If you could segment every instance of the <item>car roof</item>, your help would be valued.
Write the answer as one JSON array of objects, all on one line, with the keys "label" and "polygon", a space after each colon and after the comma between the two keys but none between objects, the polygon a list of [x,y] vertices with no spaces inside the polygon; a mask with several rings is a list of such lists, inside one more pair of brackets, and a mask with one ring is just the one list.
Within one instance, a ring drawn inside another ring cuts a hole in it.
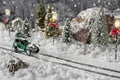
[{"label": "car roof", "polygon": [[24,38],[17,38],[19,37],[15,38],[15,39],[24,40],[28,40]]}]

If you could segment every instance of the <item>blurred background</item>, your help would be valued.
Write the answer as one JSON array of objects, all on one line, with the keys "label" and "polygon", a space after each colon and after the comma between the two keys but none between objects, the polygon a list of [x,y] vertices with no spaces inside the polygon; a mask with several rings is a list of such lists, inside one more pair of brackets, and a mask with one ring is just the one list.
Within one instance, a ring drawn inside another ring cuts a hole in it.
[{"label": "blurred background", "polygon": [[[49,4],[54,7],[54,8],[57,12],[59,16],[58,22],[62,23],[60,24],[62,25],[66,18],[69,17],[71,19],[77,16],[78,13],[80,13],[80,11],[85,10],[88,8],[96,7],[100,7],[98,6],[102,5],[106,8],[110,10],[111,12],[120,7],[120,0],[46,0],[44,1],[46,5],[46,8],[48,4]],[[36,26],[35,25],[36,11],[39,8],[40,0],[0,0],[0,20],[1,22],[3,18],[8,17],[5,14],[5,9],[10,9],[11,11],[10,17],[9,15],[10,20],[12,20],[18,17],[19,17],[24,20],[25,18],[29,18],[28,19],[32,27]]]}]

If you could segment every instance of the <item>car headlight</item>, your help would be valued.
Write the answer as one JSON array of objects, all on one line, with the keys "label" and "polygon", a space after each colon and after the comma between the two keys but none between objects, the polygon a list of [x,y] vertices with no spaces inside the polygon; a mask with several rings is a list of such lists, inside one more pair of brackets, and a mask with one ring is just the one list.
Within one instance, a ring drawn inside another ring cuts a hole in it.
[{"label": "car headlight", "polygon": [[35,48],[34,44],[32,47]]}]

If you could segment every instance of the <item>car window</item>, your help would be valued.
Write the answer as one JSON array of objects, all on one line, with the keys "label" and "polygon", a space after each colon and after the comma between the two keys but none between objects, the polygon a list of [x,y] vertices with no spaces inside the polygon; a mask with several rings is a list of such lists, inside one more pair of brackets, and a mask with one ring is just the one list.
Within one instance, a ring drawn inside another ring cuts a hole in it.
[{"label": "car window", "polygon": [[23,41],[20,42],[23,44],[25,44],[25,42]]},{"label": "car window", "polygon": [[26,40],[22,41],[25,43],[23,44],[27,44],[30,43]]},{"label": "car window", "polygon": [[19,42],[21,43],[23,41],[21,39],[17,39],[14,41]]},{"label": "car window", "polygon": [[16,39],[15,42],[19,42],[19,39]]}]

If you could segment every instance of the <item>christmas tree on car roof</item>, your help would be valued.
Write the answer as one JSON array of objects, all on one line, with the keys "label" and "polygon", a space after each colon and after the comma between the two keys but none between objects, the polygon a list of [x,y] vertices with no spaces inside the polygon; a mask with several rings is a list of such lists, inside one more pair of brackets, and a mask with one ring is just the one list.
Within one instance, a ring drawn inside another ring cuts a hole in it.
[{"label": "christmas tree on car roof", "polygon": [[20,38],[25,38],[30,37],[30,29],[31,29],[27,18],[26,18],[23,24],[22,29],[22,30],[16,33],[15,37]]}]

